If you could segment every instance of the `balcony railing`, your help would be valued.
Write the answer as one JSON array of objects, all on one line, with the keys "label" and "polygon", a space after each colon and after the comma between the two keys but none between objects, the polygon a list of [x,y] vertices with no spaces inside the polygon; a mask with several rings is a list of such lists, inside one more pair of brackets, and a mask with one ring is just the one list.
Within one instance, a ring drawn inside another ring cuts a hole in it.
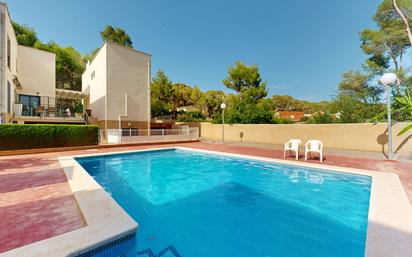
[{"label": "balcony railing", "polygon": [[[58,106],[54,106],[47,104],[41,104],[38,106],[32,106],[27,104],[19,103],[15,103],[14,106],[14,115],[18,117],[22,116],[29,117],[36,117],[69,118],[74,118],[76,117],[75,113],[71,112],[67,112],[63,107]],[[77,117],[80,118],[82,117]]]}]

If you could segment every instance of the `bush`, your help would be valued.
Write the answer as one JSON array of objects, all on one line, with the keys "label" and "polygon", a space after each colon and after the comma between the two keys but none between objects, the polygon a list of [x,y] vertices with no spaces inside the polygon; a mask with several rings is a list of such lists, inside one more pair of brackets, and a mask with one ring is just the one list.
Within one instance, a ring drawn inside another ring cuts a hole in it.
[{"label": "bush", "polygon": [[98,143],[99,126],[83,125],[45,125],[41,124],[33,125],[7,124],[2,124],[0,127],[0,150],[30,149],[37,148],[60,147],[80,146],[91,145],[97,145]]},{"label": "bush", "polygon": [[205,121],[206,118],[205,117],[201,112],[196,112],[197,111],[193,112],[186,112],[178,113],[177,117],[177,121],[180,122],[196,122]]},{"label": "bush", "polygon": [[274,116],[273,121],[272,123],[277,124],[291,124],[296,123],[292,120],[287,118],[275,117]]},{"label": "bush", "polygon": [[332,115],[327,113],[317,113],[313,115],[311,119],[307,120],[306,123],[311,124],[327,124],[336,123],[336,121]]},{"label": "bush", "polygon": [[[258,104],[241,100],[237,100],[233,106],[229,106],[225,111],[225,123],[230,124],[271,124],[275,122],[273,116],[272,112],[269,105],[265,103],[258,103]],[[215,114],[214,118],[213,123],[218,124],[222,122],[222,117],[221,112]]]}]

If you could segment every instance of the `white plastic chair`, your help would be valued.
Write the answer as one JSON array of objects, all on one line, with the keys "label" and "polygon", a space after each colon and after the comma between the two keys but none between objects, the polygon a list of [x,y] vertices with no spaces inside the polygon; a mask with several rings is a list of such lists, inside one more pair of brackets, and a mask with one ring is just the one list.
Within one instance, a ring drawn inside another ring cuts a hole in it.
[{"label": "white plastic chair", "polygon": [[320,162],[323,162],[323,145],[322,141],[318,140],[310,140],[306,142],[305,147],[305,161],[307,161],[308,154],[311,152],[315,152],[319,154],[320,160]]},{"label": "white plastic chair", "polygon": [[301,143],[301,140],[297,139],[292,139],[285,143],[284,146],[284,158],[286,158],[286,151],[291,151],[295,152],[296,158],[296,160],[298,160],[299,154],[299,147]]}]

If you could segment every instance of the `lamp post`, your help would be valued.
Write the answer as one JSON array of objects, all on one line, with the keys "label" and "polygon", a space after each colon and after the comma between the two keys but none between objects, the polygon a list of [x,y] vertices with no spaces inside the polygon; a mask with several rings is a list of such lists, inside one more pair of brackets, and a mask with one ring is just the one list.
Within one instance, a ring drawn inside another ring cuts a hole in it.
[{"label": "lamp post", "polygon": [[222,110],[222,143],[224,143],[224,112],[226,108],[227,107],[225,103],[222,103],[220,106]]},{"label": "lamp post", "polygon": [[398,78],[396,74],[392,73],[386,73],[381,77],[380,82],[386,87],[387,103],[387,120],[388,140],[388,159],[392,159],[393,155],[392,142],[392,138],[391,109],[391,85],[394,85],[398,80]]}]

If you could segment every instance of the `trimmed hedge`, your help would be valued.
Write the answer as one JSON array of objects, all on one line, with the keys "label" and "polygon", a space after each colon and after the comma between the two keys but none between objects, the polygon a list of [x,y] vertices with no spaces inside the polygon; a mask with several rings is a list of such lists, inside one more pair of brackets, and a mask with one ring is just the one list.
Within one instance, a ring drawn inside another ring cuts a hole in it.
[{"label": "trimmed hedge", "polygon": [[19,124],[0,124],[0,150],[32,149],[37,148],[66,147],[76,146],[97,145],[98,143],[99,127],[92,125],[55,125],[37,124],[33,125]]}]

